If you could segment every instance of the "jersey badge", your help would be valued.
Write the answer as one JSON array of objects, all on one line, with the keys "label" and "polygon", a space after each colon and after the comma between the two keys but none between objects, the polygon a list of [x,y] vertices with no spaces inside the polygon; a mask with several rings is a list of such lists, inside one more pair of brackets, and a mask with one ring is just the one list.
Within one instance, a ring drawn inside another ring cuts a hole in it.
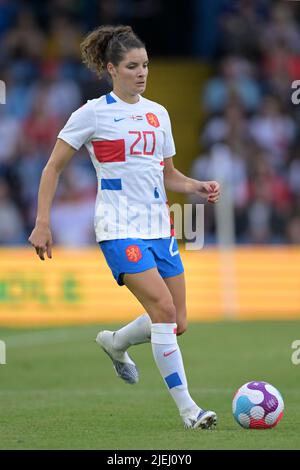
[{"label": "jersey badge", "polygon": [[159,120],[158,119],[156,115],[152,113],[147,113],[146,116],[148,123],[152,126],[156,127],[156,128],[160,126]]}]

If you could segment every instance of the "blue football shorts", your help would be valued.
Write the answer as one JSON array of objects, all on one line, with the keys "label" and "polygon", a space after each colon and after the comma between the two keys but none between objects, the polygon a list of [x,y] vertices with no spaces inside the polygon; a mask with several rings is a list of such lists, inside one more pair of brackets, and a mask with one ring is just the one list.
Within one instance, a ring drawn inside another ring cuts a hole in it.
[{"label": "blue football shorts", "polygon": [[99,242],[100,247],[110,268],[115,279],[120,286],[124,285],[123,278],[123,274],[130,273],[139,273],[155,267],[163,278],[175,276],[184,272],[183,266],[179,252],[176,237],[172,236],[167,238],[149,239],[145,239],[131,238],[110,240]]}]

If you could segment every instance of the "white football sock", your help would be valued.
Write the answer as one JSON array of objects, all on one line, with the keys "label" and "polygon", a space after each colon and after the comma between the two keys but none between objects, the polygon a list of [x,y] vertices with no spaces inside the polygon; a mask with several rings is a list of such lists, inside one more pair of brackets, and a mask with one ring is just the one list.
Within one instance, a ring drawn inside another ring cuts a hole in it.
[{"label": "white football sock", "polygon": [[126,351],[130,346],[148,342],[150,342],[151,338],[151,321],[149,315],[145,313],[115,332],[113,338],[113,344],[114,348]]},{"label": "white football sock", "polygon": [[182,357],[176,335],[177,323],[153,323],[151,330],[151,339],[153,355],[159,370],[179,410],[180,415],[183,417],[188,416],[196,418],[201,408],[198,407],[189,394],[185,372]]}]

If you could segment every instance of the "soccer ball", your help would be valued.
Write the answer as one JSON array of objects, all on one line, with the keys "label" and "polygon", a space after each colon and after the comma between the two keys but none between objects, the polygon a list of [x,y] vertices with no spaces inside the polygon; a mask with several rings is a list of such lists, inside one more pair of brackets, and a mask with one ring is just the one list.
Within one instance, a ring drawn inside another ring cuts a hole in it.
[{"label": "soccer ball", "polygon": [[232,409],[234,418],[243,428],[258,429],[265,429],[275,427],[282,417],[283,417],[284,405],[283,399],[279,391],[269,383],[261,381],[252,381],[241,386],[234,395],[232,403]]}]

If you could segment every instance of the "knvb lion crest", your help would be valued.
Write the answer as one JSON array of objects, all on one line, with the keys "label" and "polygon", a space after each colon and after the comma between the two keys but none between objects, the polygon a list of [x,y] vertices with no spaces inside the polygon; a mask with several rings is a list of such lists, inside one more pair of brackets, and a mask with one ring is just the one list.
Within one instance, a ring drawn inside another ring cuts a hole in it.
[{"label": "knvb lion crest", "polygon": [[146,116],[148,122],[151,126],[156,127],[156,128],[160,126],[159,120],[158,119],[156,115],[152,113],[147,113]]},{"label": "knvb lion crest", "polygon": [[136,263],[137,262],[142,258],[142,255],[140,249],[137,245],[131,245],[126,248],[126,255],[129,261],[132,262]]}]

